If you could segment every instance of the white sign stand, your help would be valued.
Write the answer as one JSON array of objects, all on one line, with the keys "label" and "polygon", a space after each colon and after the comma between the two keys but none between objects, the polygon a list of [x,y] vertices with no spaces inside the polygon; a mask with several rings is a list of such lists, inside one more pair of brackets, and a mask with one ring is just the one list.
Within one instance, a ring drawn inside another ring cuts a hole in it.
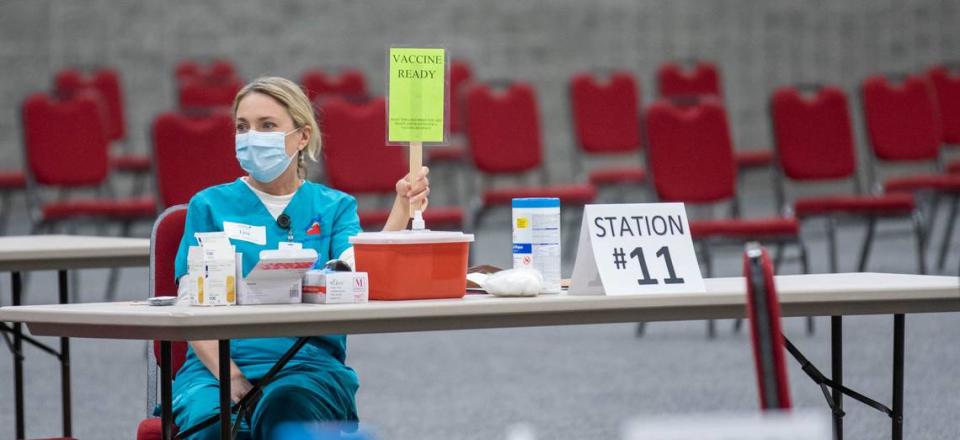
[{"label": "white sign stand", "polygon": [[568,293],[572,295],[622,295],[652,293],[693,293],[704,292],[705,288],[694,248],[683,203],[652,203],[644,204],[585,205],[571,287]]}]

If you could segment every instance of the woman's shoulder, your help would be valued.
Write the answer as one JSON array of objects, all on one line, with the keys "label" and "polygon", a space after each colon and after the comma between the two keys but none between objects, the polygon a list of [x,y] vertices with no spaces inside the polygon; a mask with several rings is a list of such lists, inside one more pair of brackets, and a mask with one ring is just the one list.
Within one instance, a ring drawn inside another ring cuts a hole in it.
[{"label": "woman's shoulder", "polygon": [[245,189],[246,184],[239,178],[233,181],[208,187],[195,194],[191,199],[190,205],[209,205],[212,200],[222,200],[236,198],[238,191]]},{"label": "woman's shoulder", "polygon": [[355,198],[352,196],[342,191],[331,188],[323,184],[309,181],[305,181],[304,185],[311,193],[315,197],[339,203],[348,202],[355,202]]}]

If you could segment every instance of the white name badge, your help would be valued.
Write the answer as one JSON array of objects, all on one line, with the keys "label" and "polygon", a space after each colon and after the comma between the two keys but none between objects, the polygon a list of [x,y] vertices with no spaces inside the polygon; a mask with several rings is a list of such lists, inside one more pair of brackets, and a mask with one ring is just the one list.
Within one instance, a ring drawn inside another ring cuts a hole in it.
[{"label": "white name badge", "polygon": [[228,238],[249,242],[260,245],[266,245],[266,233],[265,226],[255,226],[232,222],[224,221],[223,226],[224,232]]},{"label": "white name badge", "polygon": [[705,288],[690,233],[687,217],[682,203],[650,203],[636,204],[585,205],[572,280],[569,295],[622,295],[652,293],[693,293],[704,292]]}]

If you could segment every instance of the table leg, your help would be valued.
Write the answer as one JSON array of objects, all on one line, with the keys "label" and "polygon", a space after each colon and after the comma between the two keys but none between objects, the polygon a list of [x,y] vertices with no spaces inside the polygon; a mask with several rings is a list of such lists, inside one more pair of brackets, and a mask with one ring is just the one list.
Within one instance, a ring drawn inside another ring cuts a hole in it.
[{"label": "table leg", "polygon": [[894,336],[893,359],[893,383],[892,424],[892,438],[895,440],[901,440],[903,436],[902,432],[903,428],[903,401],[904,379],[904,356],[905,346],[904,342],[905,330],[905,315],[901,314],[894,314]]},{"label": "table leg", "polygon": [[160,394],[161,402],[161,418],[162,440],[172,440],[172,426],[173,422],[172,417],[172,388],[171,341],[160,341],[160,384],[161,390]]},{"label": "table leg", "polygon": [[[72,436],[72,409],[71,386],[70,361],[70,345],[69,338],[60,336],[61,387],[63,436],[68,438]],[[59,304],[68,304],[68,279],[66,270],[60,270],[58,273],[59,295]]]},{"label": "table leg", "polygon": [[230,397],[230,339],[225,340],[219,340],[219,371],[220,391],[219,396],[220,404],[219,408],[220,414],[220,436],[221,440],[227,440],[231,438],[232,427],[230,421],[231,406]]},{"label": "table leg", "polygon": [[[25,438],[24,408],[24,393],[22,332],[22,323],[13,323],[13,336],[14,340],[13,347],[15,391],[15,422],[16,438],[21,439]],[[12,280],[12,305],[15,306],[21,305],[22,281],[20,272],[12,272],[11,276]]]},{"label": "table leg", "polygon": [[[838,386],[842,386],[843,382],[842,367],[842,316],[831,316],[831,339],[832,379]],[[843,425],[842,412],[836,410],[842,410],[843,406],[843,395],[838,388],[834,388],[832,395],[835,409],[833,417],[834,425],[834,438],[837,440],[842,440],[843,436]]]}]

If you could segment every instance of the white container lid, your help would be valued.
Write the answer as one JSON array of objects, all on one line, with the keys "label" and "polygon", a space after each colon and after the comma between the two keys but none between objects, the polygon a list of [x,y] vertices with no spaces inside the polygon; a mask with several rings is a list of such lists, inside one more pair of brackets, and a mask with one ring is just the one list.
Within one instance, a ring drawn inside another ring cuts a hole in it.
[{"label": "white container lid", "polygon": [[474,242],[474,234],[467,234],[457,231],[437,231],[423,230],[419,231],[403,230],[404,231],[380,232],[362,232],[355,236],[349,238],[349,242],[353,244],[423,244],[446,243],[455,243]]}]

